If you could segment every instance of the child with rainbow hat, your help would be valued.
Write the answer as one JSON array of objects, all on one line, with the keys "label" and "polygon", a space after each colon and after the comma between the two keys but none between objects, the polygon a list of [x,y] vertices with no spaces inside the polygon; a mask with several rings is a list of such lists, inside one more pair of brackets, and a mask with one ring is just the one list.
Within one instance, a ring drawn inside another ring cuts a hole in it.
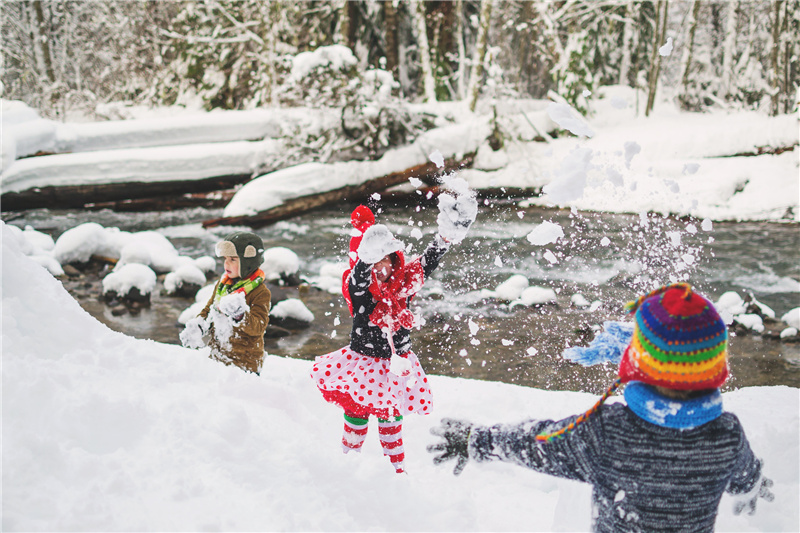
[{"label": "child with rainbow hat", "polygon": [[[709,300],[694,291],[687,283],[664,286],[627,305],[629,311],[635,313],[632,339],[622,355],[618,378],[598,402],[586,413],[559,421],[528,421],[517,425],[473,426],[469,422],[447,419],[431,432],[446,440],[427,449],[431,452],[443,452],[433,459],[436,464],[456,458],[455,474],[459,475],[470,458],[480,462],[495,460],[512,462],[551,475],[593,484],[594,531],[713,531],[722,492],[740,495],[733,511],[754,513],[759,496],[772,502],[771,481],[761,475],[762,463],[754,456],[738,418],[723,409],[719,388],[728,378],[727,327]],[[626,384],[624,395],[626,403],[603,404],[622,382]]]}]

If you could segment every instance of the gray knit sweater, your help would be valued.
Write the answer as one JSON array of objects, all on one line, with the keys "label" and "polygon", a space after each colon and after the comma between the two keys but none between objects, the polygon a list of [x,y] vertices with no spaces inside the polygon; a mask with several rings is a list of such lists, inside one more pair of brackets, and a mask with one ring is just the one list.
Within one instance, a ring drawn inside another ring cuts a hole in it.
[{"label": "gray knit sweater", "polygon": [[737,416],[727,412],[711,422],[695,428],[682,430],[662,427],[641,419],[623,404],[607,404],[561,439],[537,443],[535,436],[564,426],[577,417],[559,421],[530,421],[517,425],[501,425],[473,429],[469,441],[469,457],[478,461],[500,460],[516,463],[544,473],[593,484],[593,529],[600,532],[657,531],[713,531],[718,507],[723,491],[740,495],[752,489],[760,477],[761,463],[754,457]]}]

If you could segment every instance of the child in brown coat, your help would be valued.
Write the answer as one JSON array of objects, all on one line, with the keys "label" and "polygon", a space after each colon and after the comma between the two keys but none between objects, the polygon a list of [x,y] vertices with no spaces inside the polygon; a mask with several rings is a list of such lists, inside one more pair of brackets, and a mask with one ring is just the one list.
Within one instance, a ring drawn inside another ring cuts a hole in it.
[{"label": "child in brown coat", "polygon": [[268,323],[271,295],[264,283],[265,275],[260,268],[263,257],[264,246],[261,238],[251,232],[233,232],[216,246],[217,256],[224,257],[225,273],[217,283],[213,294],[204,308],[197,317],[189,321],[180,336],[183,345],[190,348],[200,348],[206,345],[205,337],[208,336],[208,345],[211,349],[210,357],[228,365],[232,364],[259,375],[264,357],[264,333]]}]

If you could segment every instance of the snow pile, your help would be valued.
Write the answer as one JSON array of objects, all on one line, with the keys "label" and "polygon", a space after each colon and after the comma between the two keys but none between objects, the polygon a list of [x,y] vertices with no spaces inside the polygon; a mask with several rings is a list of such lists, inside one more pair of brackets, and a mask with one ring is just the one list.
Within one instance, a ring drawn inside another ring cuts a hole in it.
[{"label": "snow pile", "polygon": [[313,285],[324,291],[334,294],[340,293],[342,289],[342,278],[344,273],[349,267],[347,262],[332,263],[326,262],[321,265],[319,269],[319,275],[309,280]]},{"label": "snow pile", "polygon": [[[409,476],[397,476],[381,452],[373,420],[362,455],[343,455],[339,444],[342,430],[341,411],[323,401],[308,375],[312,362],[267,356],[260,377],[208,359],[205,352],[131,338],[112,331],[89,316],[52,276],[25,256],[2,223],[3,406],[3,530],[161,531],[192,530],[342,530],[461,531],[512,530],[587,531],[590,527],[590,486],[541,475],[509,464],[469,464],[461,477],[453,477],[450,467],[435,467],[425,448],[436,441],[428,432],[443,417],[467,419],[480,424],[518,421],[531,416],[558,418],[586,410],[597,398],[593,394],[545,391],[498,383],[429,376],[436,403],[434,416],[406,418],[403,430]],[[731,498],[723,497],[716,526],[720,531],[789,531],[797,529],[799,489],[798,438],[798,390],[786,387],[753,387],[724,394],[724,407],[740,417],[756,455],[765,459],[765,474],[774,480],[775,502],[760,502],[756,515],[733,516]],[[376,496],[402,505],[374,505]]]},{"label": "snow pile", "polygon": [[783,315],[782,314],[781,320],[789,325],[789,326],[800,330],[800,307],[792,309]]},{"label": "snow pile", "polygon": [[164,280],[164,288],[168,294],[175,294],[180,289],[186,285],[193,285],[202,286],[206,281],[206,277],[204,272],[194,265],[185,265],[180,267],[176,271],[168,273]]},{"label": "snow pile", "polygon": [[509,306],[509,309],[520,305],[527,306],[533,306],[556,302],[556,294],[554,290],[545,287],[535,286],[531,286],[524,289],[517,300],[513,301]]}]

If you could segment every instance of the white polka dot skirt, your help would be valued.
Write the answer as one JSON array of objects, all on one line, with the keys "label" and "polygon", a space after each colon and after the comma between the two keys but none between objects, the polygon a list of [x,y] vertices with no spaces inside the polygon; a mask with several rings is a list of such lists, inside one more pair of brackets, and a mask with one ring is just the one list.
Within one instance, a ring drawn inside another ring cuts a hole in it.
[{"label": "white polka dot skirt", "polygon": [[390,360],[362,355],[346,347],[317,357],[312,368],[311,376],[326,399],[347,409],[351,402],[377,416],[384,416],[388,413],[405,415],[413,413],[428,414],[432,411],[432,397],[427,378],[415,354],[411,351],[403,355],[411,362],[411,373],[405,378],[389,373]]}]

